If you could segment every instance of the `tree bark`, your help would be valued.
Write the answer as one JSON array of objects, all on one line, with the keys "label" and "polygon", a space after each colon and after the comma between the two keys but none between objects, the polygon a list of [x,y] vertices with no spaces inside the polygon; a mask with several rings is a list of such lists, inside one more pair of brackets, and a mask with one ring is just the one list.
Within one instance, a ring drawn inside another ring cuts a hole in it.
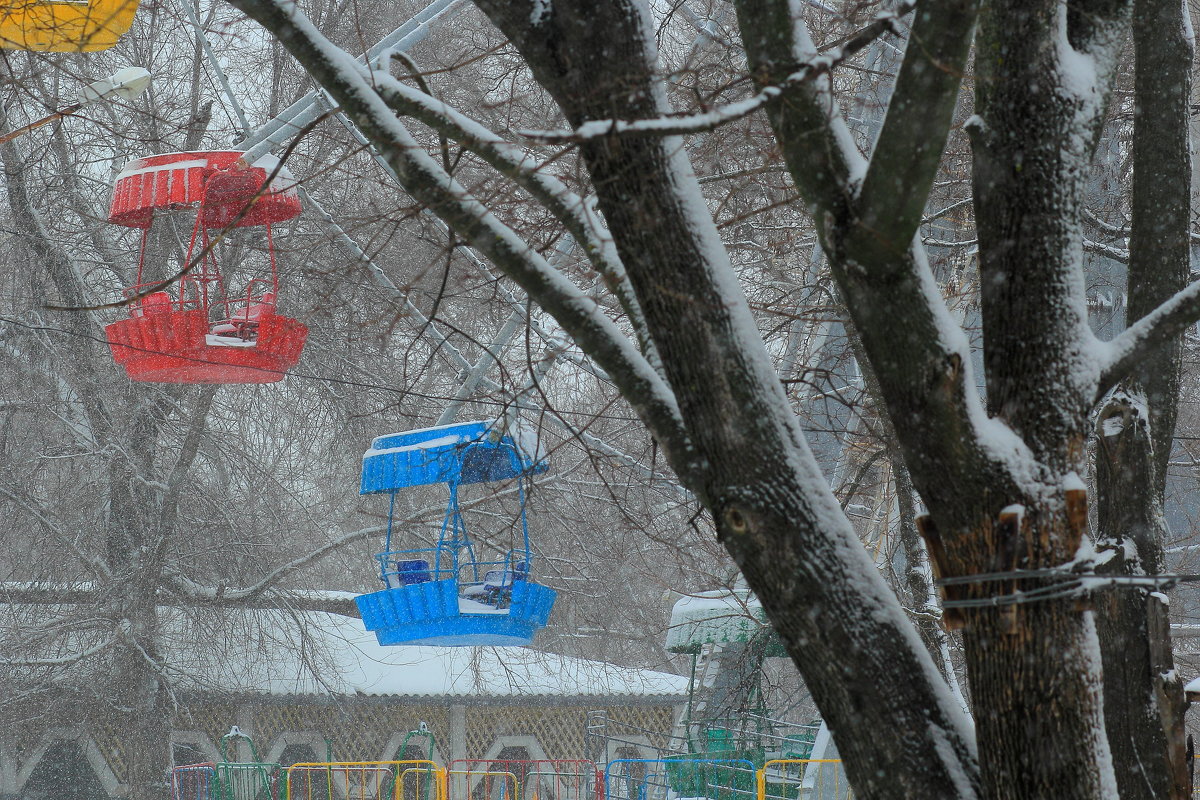
[{"label": "tree bark", "polygon": [[[634,289],[694,448],[709,455],[705,464],[675,460],[674,469],[714,514],[719,536],[764,604],[833,732],[858,797],[962,797],[974,794],[975,753],[958,729],[958,711],[929,656],[907,626],[892,617],[898,606],[859,544],[836,511],[810,507],[803,498],[825,484],[805,448],[765,352],[744,335],[752,320],[728,262],[677,139],[615,137],[585,142],[581,148],[605,216]],[[646,119],[663,115],[654,59],[644,48],[650,33],[635,3],[559,2],[532,27],[526,3],[482,1],[478,4],[519,47],[540,83],[552,94],[574,127],[595,119]],[[894,742],[883,742],[869,733],[883,723],[899,734]],[[825,538],[838,534],[833,550]]]},{"label": "tree bark", "polygon": [[[1134,20],[1135,80],[1132,210],[1128,288],[1130,319],[1140,318],[1187,284],[1190,271],[1190,183],[1189,110],[1193,48],[1183,15],[1189,13],[1185,5],[1171,0],[1135,0]],[[1105,720],[1122,800],[1185,799],[1191,792],[1184,724],[1185,703],[1180,679],[1175,676],[1165,596],[1141,587],[1118,586],[1101,593],[1099,628],[1105,680]],[[1097,548],[1107,559],[1097,571],[1117,575],[1152,575],[1162,572],[1167,528],[1163,510],[1166,475],[1175,426],[1182,364],[1182,344],[1176,340],[1147,356],[1108,399],[1098,418],[1096,472],[1098,497]]]},{"label": "tree bark", "polygon": [[[1090,338],[1078,248],[1083,179],[1103,116],[1101,107],[1112,87],[1106,84],[1105,61],[1122,26],[1123,9],[1094,7],[1077,26],[1063,5],[1049,1],[1035,4],[991,4],[981,16],[977,50],[977,124],[973,125],[974,191],[980,254],[985,366],[989,413],[1005,422],[1030,447],[1047,499],[1027,490],[1012,501],[1022,508],[1018,517],[981,530],[967,542],[946,545],[952,553],[951,573],[964,575],[1020,569],[1056,569],[1073,560],[1086,528],[1086,512],[1071,511],[1070,485],[1086,474],[1086,428],[1095,382],[1086,372]],[[1113,769],[1103,721],[1101,674],[1094,618],[1074,597],[1051,597],[1001,611],[970,614],[964,636],[980,750],[989,754],[982,766],[988,798],[1110,798],[1115,792]],[[981,594],[1008,594],[1037,587],[1039,581],[978,585]],[[1075,86],[1073,71],[1084,58],[1094,69]]]}]

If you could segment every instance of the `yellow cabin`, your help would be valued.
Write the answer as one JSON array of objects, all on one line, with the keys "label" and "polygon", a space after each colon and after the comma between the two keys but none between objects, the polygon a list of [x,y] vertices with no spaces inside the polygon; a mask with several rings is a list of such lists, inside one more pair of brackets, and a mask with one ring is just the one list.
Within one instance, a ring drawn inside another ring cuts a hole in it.
[{"label": "yellow cabin", "polygon": [[131,26],[140,0],[0,0],[0,48],[38,51],[79,52],[104,50],[112,47]]}]

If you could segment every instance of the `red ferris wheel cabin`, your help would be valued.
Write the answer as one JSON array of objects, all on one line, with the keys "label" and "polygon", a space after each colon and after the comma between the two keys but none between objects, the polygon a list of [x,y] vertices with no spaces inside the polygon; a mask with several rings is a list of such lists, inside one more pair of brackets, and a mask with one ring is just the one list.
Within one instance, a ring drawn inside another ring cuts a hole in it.
[{"label": "red ferris wheel cabin", "polygon": [[[136,282],[125,291],[129,317],[105,327],[114,360],[123,366],[131,380],[142,382],[196,384],[273,383],[297,364],[307,336],[307,326],[277,312],[279,282],[272,225],[296,217],[302,208],[293,177],[270,156],[246,166],[239,151],[167,153],[131,161],[117,177],[109,219],[114,223],[143,230]],[[184,269],[178,277],[165,282],[146,280],[146,246],[156,212],[194,208],[196,212]],[[265,227],[269,267],[232,293],[227,286],[215,253],[216,239],[228,230],[255,226]]]}]

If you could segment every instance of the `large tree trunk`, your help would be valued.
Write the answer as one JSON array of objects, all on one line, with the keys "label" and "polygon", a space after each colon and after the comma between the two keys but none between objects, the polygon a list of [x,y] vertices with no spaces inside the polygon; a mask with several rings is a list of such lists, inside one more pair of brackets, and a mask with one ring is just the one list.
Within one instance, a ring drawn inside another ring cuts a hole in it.
[{"label": "large tree trunk", "polygon": [[[1085,175],[1102,122],[1117,53],[1127,27],[1122,3],[1099,3],[1079,9],[1046,0],[1033,4],[992,3],[981,16],[977,48],[977,121],[973,126],[975,207],[979,238],[985,359],[989,412],[1007,423],[1030,447],[1049,498],[1023,497],[1024,518],[992,529],[1000,536],[979,538],[957,574],[1000,572],[1016,569],[1060,569],[1074,559],[1086,525],[1081,476],[1087,475],[1085,444],[1094,383],[1086,378],[1092,357],[1081,274],[1079,225]],[[982,612],[968,622],[966,638],[980,750],[993,755],[982,764],[990,797],[1110,798],[1115,794],[1113,769],[1103,721],[1101,670],[1093,615],[1073,596],[1018,604],[1004,613]],[[1037,587],[1040,581],[1022,580],[983,593],[1003,594]]]},{"label": "large tree trunk", "polygon": [[161,657],[156,645],[158,622],[153,609],[130,622],[131,642],[118,646],[113,661],[113,680],[108,689],[109,714],[106,722],[120,732],[128,800],[165,800],[169,795],[165,775],[171,763],[170,738],[174,714],[161,675],[148,660]]},{"label": "large tree trunk", "polygon": [[[765,351],[744,334],[754,326],[738,284],[722,277],[733,273],[678,139],[647,137],[589,141],[580,148],[669,382],[677,390],[682,418],[697,452],[712,454],[702,462],[676,459],[672,466],[713,513],[719,536],[763,602],[833,732],[857,793],[861,798],[963,798],[974,794],[974,753],[960,727],[961,715],[934,665],[838,508],[806,449]],[[664,114],[654,57],[645,48],[651,33],[634,4],[597,4],[589,0],[557,2],[534,28],[525,3],[483,1],[478,3],[521,50],[541,84],[551,92],[573,126],[605,118],[644,119]],[[812,508],[802,499],[817,491],[831,503],[827,508]],[[882,725],[896,733],[885,741],[872,734]]]},{"label": "large tree trunk", "polygon": [[[979,42],[975,193],[983,286],[985,363],[992,428],[972,409],[974,388],[966,351],[951,335],[922,257],[911,244],[921,209],[878,201],[933,173],[913,174],[912,163],[927,158],[945,139],[926,140],[942,127],[911,111],[930,96],[927,114],[948,120],[953,107],[952,64],[961,64],[973,10],[970,3],[920,4],[889,114],[864,178],[846,178],[860,192],[833,192],[817,170],[855,176],[855,168],[826,155],[836,148],[837,110],[818,87],[767,109],[794,179],[814,205],[829,261],[876,373],[915,484],[936,523],[927,528],[943,576],[967,576],[1021,569],[1054,569],[1073,560],[1087,521],[1079,476],[1086,474],[1086,429],[1095,383],[1086,371],[1089,339],[1078,256],[1078,210],[1083,171],[1100,124],[1114,49],[1124,27],[1122,5],[1089,9],[1069,27],[1061,4],[1047,1],[1034,7],[992,3],[983,17]],[[953,591],[954,598],[1001,606],[951,610],[964,630],[985,797],[1101,798],[1113,795],[1113,775],[1104,731],[1094,619],[1068,595],[1008,606],[1015,592],[1043,587],[1053,580],[967,583]],[[762,0],[741,0],[739,14],[752,70],[760,84],[778,83],[798,69],[801,56],[786,35],[794,6]],[[1072,99],[1073,83],[1064,90],[1064,69],[1079,66],[1072,58],[1091,59],[1095,70],[1087,97]],[[1071,26],[1073,40],[1056,41]]]},{"label": "large tree trunk", "polygon": [[[1138,319],[1186,285],[1190,274],[1190,182],[1180,178],[1191,175],[1188,120],[1193,50],[1184,17],[1186,6],[1174,0],[1135,0],[1134,43],[1136,53],[1132,209],[1128,295],[1130,319]],[[1105,718],[1122,800],[1183,799],[1191,796],[1183,717],[1186,707],[1180,682],[1175,676],[1167,609],[1162,596],[1143,587],[1119,586],[1105,591],[1099,599],[1099,626],[1105,677]],[[1163,544],[1168,533],[1163,513],[1166,473],[1175,425],[1182,362],[1180,342],[1173,342],[1145,358],[1107,403],[1099,417],[1096,475],[1098,498],[1098,549],[1109,558],[1097,571],[1119,575],[1158,574],[1164,566]]]},{"label": "large tree trunk", "polygon": [[[1083,610],[1073,593],[1052,588],[1063,579],[1009,579],[956,584],[948,593],[950,601],[978,606],[948,604],[947,619],[962,627],[977,739],[980,749],[985,797],[1017,800],[1032,797],[1112,798],[1114,790],[1108,746],[1103,727],[1101,681],[1093,613]],[[994,524],[969,539],[943,537],[927,523],[926,537],[944,551],[942,574],[979,575],[1049,567],[1066,562],[1065,553],[1074,553],[1087,524],[1082,490],[1074,489],[1061,502],[1035,506],[1032,498],[1023,506],[1014,505],[1001,513]],[[1046,591],[1048,596],[1020,598],[1018,592]]]}]

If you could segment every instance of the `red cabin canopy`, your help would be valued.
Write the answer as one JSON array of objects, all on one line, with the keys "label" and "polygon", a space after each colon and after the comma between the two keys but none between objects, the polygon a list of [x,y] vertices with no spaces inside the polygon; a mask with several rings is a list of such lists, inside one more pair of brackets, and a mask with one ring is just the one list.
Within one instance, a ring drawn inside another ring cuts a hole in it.
[{"label": "red cabin canopy", "polygon": [[[129,227],[150,228],[155,210],[181,209],[203,205],[206,228],[225,227],[241,210],[245,202],[255,196],[264,181],[278,166],[278,161],[272,156],[263,157],[252,166],[237,167],[244,153],[236,151],[173,153],[131,160],[117,177],[109,216],[110,222]],[[236,226],[263,226],[292,219],[300,214],[301,204],[294,179],[285,167],[280,169],[269,187]]]},{"label": "red cabin canopy", "polygon": [[[275,383],[298,362],[307,334],[306,325],[276,312],[279,283],[271,225],[296,217],[302,209],[293,177],[271,156],[247,166],[238,151],[170,153],[130,161],[117,178],[109,219],[114,223],[144,230],[136,283],[127,289],[129,317],[109,325],[105,330],[115,361],[123,366],[132,380],[143,382],[200,384]],[[157,211],[196,208],[193,232],[187,255],[188,269],[171,288],[143,280],[146,239]],[[209,236],[213,229],[265,226],[270,275],[251,279],[238,294],[228,292]]]}]

